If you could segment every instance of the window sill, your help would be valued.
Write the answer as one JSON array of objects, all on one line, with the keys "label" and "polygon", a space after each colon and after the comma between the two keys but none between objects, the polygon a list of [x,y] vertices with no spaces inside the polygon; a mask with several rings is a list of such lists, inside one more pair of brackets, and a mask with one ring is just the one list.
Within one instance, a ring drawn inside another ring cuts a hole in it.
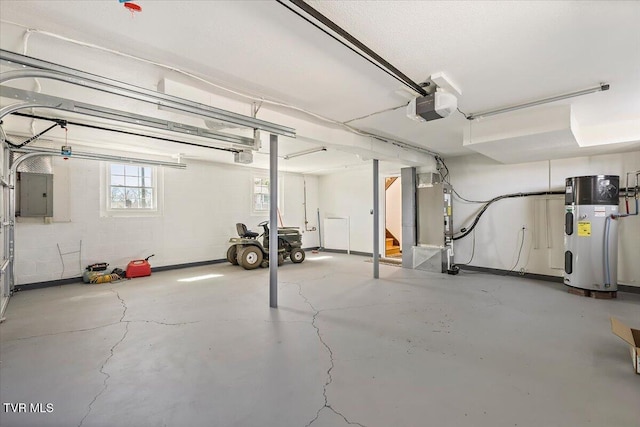
[{"label": "window sill", "polygon": [[110,210],[105,212],[101,212],[101,217],[118,217],[122,218],[129,217],[161,217],[163,213],[157,210],[143,211],[135,211],[121,210],[123,211],[115,210]]}]

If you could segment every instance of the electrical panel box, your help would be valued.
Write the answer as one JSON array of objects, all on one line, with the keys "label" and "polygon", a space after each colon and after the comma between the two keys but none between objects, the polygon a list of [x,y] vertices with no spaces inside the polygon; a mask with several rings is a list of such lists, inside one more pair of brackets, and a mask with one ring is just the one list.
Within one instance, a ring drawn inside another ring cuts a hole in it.
[{"label": "electrical panel box", "polygon": [[53,217],[53,174],[31,173],[21,172],[19,178],[19,199],[17,205],[20,217]]}]

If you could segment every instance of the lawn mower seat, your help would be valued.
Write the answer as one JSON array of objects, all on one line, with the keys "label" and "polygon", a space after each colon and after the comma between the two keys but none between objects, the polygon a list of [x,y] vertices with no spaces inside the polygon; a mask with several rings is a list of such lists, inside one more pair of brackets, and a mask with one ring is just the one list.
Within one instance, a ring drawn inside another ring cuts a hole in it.
[{"label": "lawn mower seat", "polygon": [[259,236],[259,233],[250,231],[247,228],[245,224],[241,223],[237,223],[236,226],[237,232],[240,237],[245,238],[255,238]]}]

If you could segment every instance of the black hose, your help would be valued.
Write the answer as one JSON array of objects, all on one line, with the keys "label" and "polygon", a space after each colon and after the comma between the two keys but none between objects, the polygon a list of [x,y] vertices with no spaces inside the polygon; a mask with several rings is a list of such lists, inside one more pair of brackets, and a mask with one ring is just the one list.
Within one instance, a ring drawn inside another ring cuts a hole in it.
[{"label": "black hose", "polygon": [[473,222],[469,228],[463,228],[461,231],[463,234],[453,237],[453,240],[457,240],[461,239],[465,237],[471,233],[478,223],[481,217],[487,209],[491,204],[500,200],[508,198],[525,197],[535,196],[552,195],[556,195],[565,194],[564,190],[560,191],[545,191],[537,192],[515,193],[507,194],[495,197],[487,202],[476,216]]}]

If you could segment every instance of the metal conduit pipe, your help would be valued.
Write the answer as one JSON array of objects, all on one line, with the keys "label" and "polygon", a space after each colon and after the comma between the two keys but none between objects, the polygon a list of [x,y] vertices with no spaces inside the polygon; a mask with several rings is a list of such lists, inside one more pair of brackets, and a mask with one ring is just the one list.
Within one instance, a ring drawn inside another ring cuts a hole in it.
[{"label": "metal conduit pipe", "polygon": [[[169,162],[149,159],[145,159],[122,156],[83,152],[74,152],[70,155],[64,155],[58,150],[49,148],[37,147],[22,147],[20,148],[12,149],[11,152],[26,153],[25,156],[22,156],[16,160],[16,164],[27,155],[32,154],[37,154],[51,156],[57,156],[71,158],[75,158],[91,160],[99,160],[114,161],[126,163],[134,163],[183,169],[186,169],[186,164],[173,162]],[[11,168],[14,173],[14,164]]]}]

